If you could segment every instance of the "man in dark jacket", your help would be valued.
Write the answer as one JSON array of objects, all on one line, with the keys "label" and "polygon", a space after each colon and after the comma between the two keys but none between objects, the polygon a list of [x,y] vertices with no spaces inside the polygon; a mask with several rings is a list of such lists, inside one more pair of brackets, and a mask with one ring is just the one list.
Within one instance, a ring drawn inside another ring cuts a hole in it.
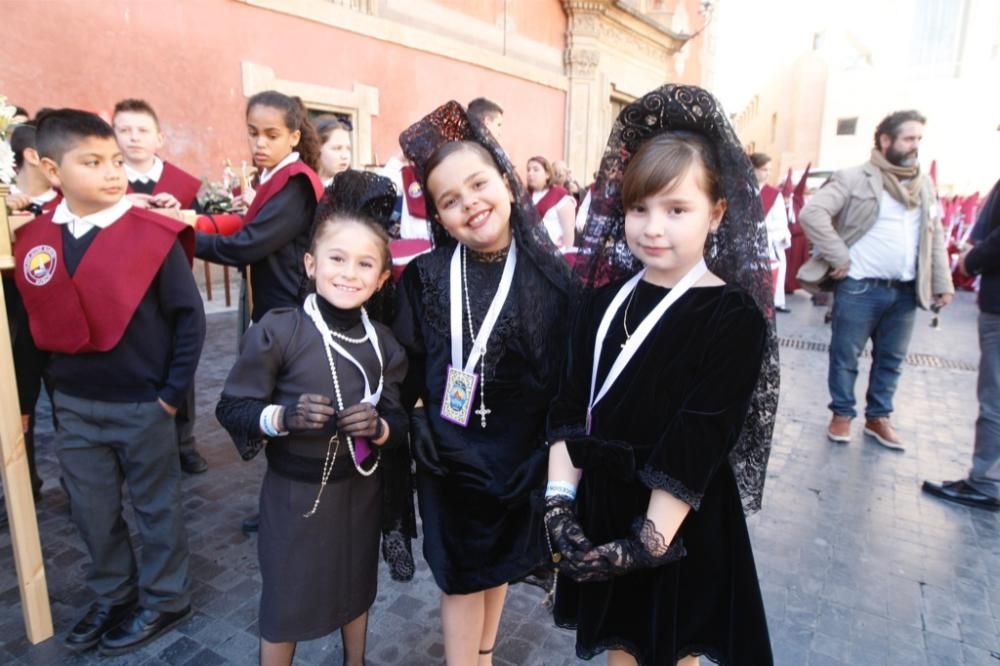
[{"label": "man in dark jacket", "polygon": [[976,425],[975,440],[972,466],[966,479],[939,483],[924,481],[923,491],[949,501],[995,511],[1000,510],[1000,180],[992,191],[977,220],[972,236],[975,246],[961,257],[961,269],[966,275],[981,275],[979,298],[980,312],[978,326],[981,355],[977,388],[980,410]]}]

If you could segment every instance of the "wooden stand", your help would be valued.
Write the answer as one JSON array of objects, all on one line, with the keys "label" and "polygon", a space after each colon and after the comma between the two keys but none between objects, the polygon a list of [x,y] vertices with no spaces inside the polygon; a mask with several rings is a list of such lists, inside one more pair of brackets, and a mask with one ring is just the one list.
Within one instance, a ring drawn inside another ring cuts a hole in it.
[{"label": "wooden stand", "polygon": [[[4,290],[0,281],[0,452],[2,456],[2,479],[26,632],[30,642],[36,644],[53,636],[53,628],[44,567],[29,473],[16,384]],[[0,270],[15,269],[12,248],[12,232],[7,217],[5,200],[9,189],[0,184]]]}]

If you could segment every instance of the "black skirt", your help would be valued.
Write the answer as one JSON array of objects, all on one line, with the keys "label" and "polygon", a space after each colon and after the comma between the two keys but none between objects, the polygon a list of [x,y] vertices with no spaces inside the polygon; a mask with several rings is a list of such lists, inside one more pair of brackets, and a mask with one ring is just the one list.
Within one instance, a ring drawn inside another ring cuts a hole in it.
[{"label": "black skirt", "polygon": [[320,485],[288,479],[269,469],[264,477],[260,502],[260,527],[258,547],[262,584],[259,624],[261,637],[270,642],[290,642],[316,639],[331,633],[367,611],[376,597],[382,499],[381,470],[368,478],[353,473],[349,478],[330,483],[325,487],[317,513],[308,518],[303,517],[313,506]]}]

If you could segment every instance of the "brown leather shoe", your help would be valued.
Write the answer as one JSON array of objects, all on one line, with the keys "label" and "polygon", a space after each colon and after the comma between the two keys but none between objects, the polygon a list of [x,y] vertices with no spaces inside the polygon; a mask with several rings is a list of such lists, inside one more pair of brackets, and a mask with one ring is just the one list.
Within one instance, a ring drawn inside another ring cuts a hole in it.
[{"label": "brown leather shoe", "polygon": [[864,433],[874,438],[878,443],[884,447],[894,451],[903,451],[904,447],[896,432],[891,424],[889,417],[877,417],[875,418],[867,418],[865,424]]},{"label": "brown leather shoe", "polygon": [[849,443],[851,438],[850,425],[853,417],[834,414],[828,427],[827,433],[828,439],[832,442],[840,444],[845,444]]}]

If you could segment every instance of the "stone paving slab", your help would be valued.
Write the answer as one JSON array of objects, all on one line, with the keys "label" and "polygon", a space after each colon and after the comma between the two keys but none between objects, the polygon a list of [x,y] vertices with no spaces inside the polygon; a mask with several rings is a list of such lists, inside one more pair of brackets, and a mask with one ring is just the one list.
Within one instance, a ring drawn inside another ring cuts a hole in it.
[{"label": "stone paving slab", "polygon": [[[794,666],[970,664],[1000,666],[1000,515],[947,505],[920,493],[921,480],[960,478],[970,463],[975,405],[975,372],[906,366],[898,393],[895,420],[910,446],[904,454],[891,453],[864,439],[857,422],[852,443],[841,447],[826,442],[826,355],[815,351],[783,348],[781,401],[763,511],[749,520],[777,664]],[[102,660],[94,652],[71,656],[60,641],[91,600],[83,584],[87,554],[68,516],[67,500],[59,488],[50,424],[43,417],[39,437],[39,467],[46,482],[38,514],[57,637],[33,647],[25,640],[8,532],[0,531],[0,664],[107,664],[180,665],[251,664],[257,661],[256,615],[260,583],[255,538],[242,535],[238,523],[254,510],[264,463],[241,461],[213,416],[215,401],[235,354],[235,314],[226,312],[209,315],[209,340],[198,373],[198,442],[210,465],[208,474],[184,477],[185,510],[192,549],[193,619],[132,655]],[[421,557],[413,583],[392,583],[383,566],[378,596],[371,612],[367,662],[373,665],[442,663],[443,649],[435,585]],[[576,665],[572,633],[554,628],[537,589],[515,585],[505,607],[494,663],[498,665]],[[910,351],[977,364],[974,297],[965,293],[944,313],[941,330],[931,330],[927,313],[920,313]],[[793,312],[778,319],[781,337],[828,343],[830,329],[823,324],[823,308],[813,307],[801,293],[789,298]],[[340,639],[337,634],[299,645],[296,664],[342,664]],[[863,401],[864,384],[859,381],[858,398]]]}]

